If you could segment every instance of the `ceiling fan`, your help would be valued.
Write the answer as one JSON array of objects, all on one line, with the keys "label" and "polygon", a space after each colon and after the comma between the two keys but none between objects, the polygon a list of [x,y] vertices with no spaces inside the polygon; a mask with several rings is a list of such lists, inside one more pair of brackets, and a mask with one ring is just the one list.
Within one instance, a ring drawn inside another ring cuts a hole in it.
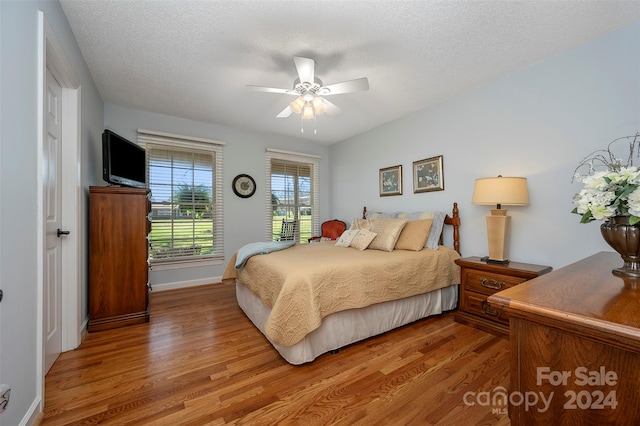
[{"label": "ceiling fan", "polygon": [[[294,61],[299,77],[294,81],[292,89],[286,89],[247,85],[247,89],[263,92],[288,94],[297,97],[284,110],[277,115],[278,119],[289,117],[292,113],[301,114],[302,120],[313,119],[325,112],[330,115],[338,115],[343,111],[334,104],[323,98],[326,96],[369,90],[368,78],[364,77],[324,86],[322,81],[315,74],[315,63],[313,59],[295,56]],[[304,132],[303,126],[300,131]]]}]

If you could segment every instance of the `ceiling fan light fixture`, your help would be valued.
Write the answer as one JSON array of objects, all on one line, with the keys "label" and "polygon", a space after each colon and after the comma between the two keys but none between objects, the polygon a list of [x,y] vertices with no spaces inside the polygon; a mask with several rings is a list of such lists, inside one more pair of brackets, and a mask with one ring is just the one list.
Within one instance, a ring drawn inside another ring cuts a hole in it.
[{"label": "ceiling fan light fixture", "polygon": [[306,102],[303,108],[302,118],[303,120],[310,119],[314,119],[315,117],[315,112],[313,106],[313,104],[309,102]]},{"label": "ceiling fan light fixture", "polygon": [[300,114],[305,104],[305,102],[303,98],[302,97],[298,97],[293,101],[289,105],[292,111],[296,114]]},{"label": "ceiling fan light fixture", "polygon": [[318,97],[315,97],[312,102],[316,115],[320,115],[324,113],[326,109],[326,107],[322,99]]},{"label": "ceiling fan light fixture", "polygon": [[362,77],[357,79],[344,81],[325,86],[323,82],[315,76],[315,60],[295,56],[294,61],[298,76],[294,81],[292,89],[286,89],[258,86],[246,86],[252,90],[273,93],[280,93],[294,96],[295,100],[275,117],[280,118],[286,118],[294,114],[299,115],[301,122],[301,132],[304,133],[305,120],[314,120],[314,134],[317,134],[317,117],[325,112],[329,115],[334,116],[341,113],[341,109],[325,98],[324,96],[342,94],[369,89],[368,78]]}]

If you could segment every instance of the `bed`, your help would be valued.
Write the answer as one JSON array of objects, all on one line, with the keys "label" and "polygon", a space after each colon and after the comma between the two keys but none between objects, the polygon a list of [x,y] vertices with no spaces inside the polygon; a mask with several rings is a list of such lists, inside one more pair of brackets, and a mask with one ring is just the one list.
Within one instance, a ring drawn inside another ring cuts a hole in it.
[{"label": "bed", "polygon": [[[295,365],[311,362],[320,355],[426,317],[455,309],[458,302],[459,268],[454,261],[460,257],[459,232],[460,218],[455,202],[451,215],[440,212],[425,212],[384,214],[363,212],[362,219],[357,218],[339,240],[296,245],[265,254],[250,256],[236,269],[239,262],[237,251],[225,269],[222,282],[235,283],[237,300],[241,309],[286,361]],[[444,224],[452,227],[453,245],[449,246],[443,244]],[[364,249],[356,240],[363,235],[372,238]],[[422,240],[426,223],[429,223],[426,240]],[[343,240],[350,235],[355,236],[346,246]]]}]

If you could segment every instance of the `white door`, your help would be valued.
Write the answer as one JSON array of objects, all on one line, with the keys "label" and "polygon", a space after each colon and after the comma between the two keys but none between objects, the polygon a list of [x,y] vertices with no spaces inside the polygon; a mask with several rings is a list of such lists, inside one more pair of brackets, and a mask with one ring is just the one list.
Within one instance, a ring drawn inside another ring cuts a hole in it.
[{"label": "white door", "polygon": [[47,69],[45,102],[46,124],[46,136],[44,140],[43,155],[43,183],[45,234],[44,266],[43,317],[45,339],[44,348],[44,374],[47,373],[61,352],[62,340],[61,286],[62,276],[62,246],[64,237],[59,234],[61,226],[61,188],[62,116],[62,87]]}]

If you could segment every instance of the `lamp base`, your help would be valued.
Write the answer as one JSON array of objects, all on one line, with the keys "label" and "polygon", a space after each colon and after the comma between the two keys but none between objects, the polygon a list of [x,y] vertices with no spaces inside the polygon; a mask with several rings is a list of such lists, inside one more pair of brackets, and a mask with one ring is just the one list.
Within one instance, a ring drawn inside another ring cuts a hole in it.
[{"label": "lamp base", "polygon": [[508,264],[507,255],[508,235],[510,226],[510,216],[507,215],[507,210],[503,209],[493,209],[490,216],[486,216],[486,220],[488,241],[488,254],[486,262],[488,263],[501,264]]},{"label": "lamp base", "polygon": [[489,256],[485,256],[480,258],[480,260],[484,262],[494,264],[498,264],[505,265],[510,263],[509,259],[501,260],[490,259]]}]

